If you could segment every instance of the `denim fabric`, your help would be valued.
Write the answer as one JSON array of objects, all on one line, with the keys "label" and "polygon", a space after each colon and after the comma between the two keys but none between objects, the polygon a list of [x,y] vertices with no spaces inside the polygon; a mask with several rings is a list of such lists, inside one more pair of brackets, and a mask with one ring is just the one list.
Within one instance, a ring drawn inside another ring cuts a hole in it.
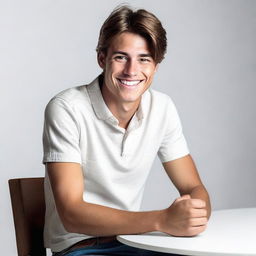
[{"label": "denim fabric", "polygon": [[175,256],[174,254],[163,253],[140,249],[128,246],[116,241],[113,242],[97,245],[84,248],[65,250],[63,251],[58,253],[54,253],[53,256],[81,256],[85,255],[112,256],[172,256],[170,255]]}]

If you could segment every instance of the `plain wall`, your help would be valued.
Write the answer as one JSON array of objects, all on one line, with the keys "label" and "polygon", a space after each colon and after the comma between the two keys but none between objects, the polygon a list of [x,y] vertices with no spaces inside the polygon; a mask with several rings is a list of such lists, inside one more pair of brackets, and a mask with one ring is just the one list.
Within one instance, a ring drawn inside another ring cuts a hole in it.
[{"label": "plain wall", "polygon": [[[184,132],[192,155],[198,167],[201,176],[211,196],[213,209],[248,207],[256,207],[256,188],[255,184],[256,148],[255,121],[256,115],[255,90],[256,52],[256,1],[242,0],[238,1],[216,0],[175,0],[143,0],[139,1],[125,1],[136,7],[141,7],[153,12],[159,17],[167,31],[168,41],[168,52],[155,78],[153,87],[170,95],[176,104],[182,121]],[[0,182],[1,206],[0,223],[1,254],[12,256],[16,255],[15,236],[7,181],[11,178],[19,177],[44,176],[44,168],[42,164],[42,146],[41,141],[44,109],[49,99],[61,90],[90,82],[99,74],[100,70],[97,64],[95,51],[100,27],[105,19],[116,5],[123,2],[114,0],[102,1],[68,0],[56,1],[10,0],[0,2],[0,71],[1,91],[0,112],[1,116],[0,151]],[[178,194],[164,172],[160,162],[156,159],[146,187],[142,209],[158,209],[169,206]]]}]

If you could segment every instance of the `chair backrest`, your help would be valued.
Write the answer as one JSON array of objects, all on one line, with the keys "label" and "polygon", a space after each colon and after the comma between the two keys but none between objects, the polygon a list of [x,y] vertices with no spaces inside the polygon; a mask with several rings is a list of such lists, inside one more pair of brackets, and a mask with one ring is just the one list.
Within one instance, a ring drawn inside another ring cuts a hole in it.
[{"label": "chair backrest", "polygon": [[18,256],[46,256],[46,250],[43,243],[43,232],[45,212],[44,187],[44,178],[20,178],[18,179],[13,179],[9,180],[9,187],[10,191],[13,214],[15,228],[17,248],[18,252]]}]

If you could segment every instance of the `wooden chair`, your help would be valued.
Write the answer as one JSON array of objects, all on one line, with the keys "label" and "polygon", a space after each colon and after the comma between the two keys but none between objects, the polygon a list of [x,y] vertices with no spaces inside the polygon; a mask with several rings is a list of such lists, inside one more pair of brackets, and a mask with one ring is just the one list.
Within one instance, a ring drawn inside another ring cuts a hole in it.
[{"label": "wooden chair", "polygon": [[46,250],[43,243],[43,232],[45,211],[44,190],[44,178],[20,178],[18,179],[13,179],[9,180],[9,186],[12,206],[15,229],[16,237],[16,241],[18,256],[46,256]]}]

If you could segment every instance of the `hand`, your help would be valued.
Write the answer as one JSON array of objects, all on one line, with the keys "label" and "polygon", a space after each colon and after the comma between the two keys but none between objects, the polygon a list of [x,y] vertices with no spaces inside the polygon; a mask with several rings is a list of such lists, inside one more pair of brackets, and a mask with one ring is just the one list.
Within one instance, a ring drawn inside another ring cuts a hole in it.
[{"label": "hand", "polygon": [[208,220],[207,217],[207,212],[205,208],[206,205],[204,201],[199,199],[191,199],[190,195],[184,195],[179,198],[177,198],[169,208],[165,209],[163,221],[162,225],[163,229],[160,231],[170,234],[174,236],[194,236],[202,232],[206,229],[206,225]]}]

